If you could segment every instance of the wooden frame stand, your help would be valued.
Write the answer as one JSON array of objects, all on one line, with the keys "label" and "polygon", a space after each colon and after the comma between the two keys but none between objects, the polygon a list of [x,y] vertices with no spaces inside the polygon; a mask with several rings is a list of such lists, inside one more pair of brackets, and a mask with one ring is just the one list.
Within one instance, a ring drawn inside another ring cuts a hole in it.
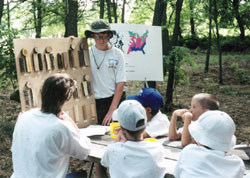
[{"label": "wooden frame stand", "polygon": [[69,74],[73,79],[77,81],[77,89],[74,93],[72,98],[64,105],[63,110],[69,114],[80,128],[88,126],[88,125],[97,123],[96,104],[95,106],[94,92],[92,82],[92,78],[90,69],[90,65],[88,47],[86,38],[52,38],[48,39],[13,39],[16,65],[21,104],[22,111],[25,111],[35,107],[41,107],[41,96],[40,91],[45,79],[51,75],[59,72]]}]

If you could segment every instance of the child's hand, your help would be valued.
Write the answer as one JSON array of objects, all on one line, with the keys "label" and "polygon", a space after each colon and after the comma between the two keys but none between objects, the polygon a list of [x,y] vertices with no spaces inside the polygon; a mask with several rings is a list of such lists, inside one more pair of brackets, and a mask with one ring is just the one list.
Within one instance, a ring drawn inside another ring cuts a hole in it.
[{"label": "child's hand", "polygon": [[121,142],[125,143],[127,140],[127,139],[123,132],[121,128],[119,128],[115,130],[117,133],[117,139],[116,137],[115,142]]},{"label": "child's hand", "polygon": [[175,110],[173,114],[177,117],[182,117],[182,115],[186,112],[188,112],[188,109],[178,109],[176,110]]},{"label": "child's hand", "polygon": [[184,122],[187,120],[189,120],[190,121],[190,123],[193,117],[192,113],[188,111],[189,112],[185,112],[182,116],[183,123]]}]

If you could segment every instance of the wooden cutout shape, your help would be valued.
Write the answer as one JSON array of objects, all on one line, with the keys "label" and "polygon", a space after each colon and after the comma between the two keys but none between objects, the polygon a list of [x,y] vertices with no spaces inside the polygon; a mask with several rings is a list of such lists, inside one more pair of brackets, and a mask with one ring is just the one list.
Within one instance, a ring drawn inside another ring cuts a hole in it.
[{"label": "wooden cutout shape", "polygon": [[46,70],[49,70],[50,72],[51,68],[51,63],[49,53],[45,53],[44,57],[45,57]]},{"label": "wooden cutout shape", "polygon": [[85,66],[89,66],[90,64],[89,63],[89,59],[88,50],[84,50],[84,60]]},{"label": "wooden cutout shape", "polygon": [[27,68],[26,65],[27,67],[26,62],[25,58],[19,58],[19,62],[20,70],[21,74],[23,72],[27,72]]},{"label": "wooden cutout shape", "polygon": [[95,115],[96,111],[96,106],[93,104],[92,103],[90,107],[91,111],[91,118],[92,118],[96,117],[96,113]]},{"label": "wooden cutout shape", "polygon": [[63,52],[62,55],[63,66],[65,66],[62,68],[67,69],[68,67],[68,56],[66,52]]},{"label": "wooden cutout shape", "polygon": [[83,81],[82,84],[83,96],[87,96],[85,97],[89,96],[88,91],[87,85],[87,81]]},{"label": "wooden cutout shape", "polygon": [[55,68],[54,61],[54,55],[51,53],[49,54],[51,65],[52,70],[56,69]]},{"label": "wooden cutout shape", "polygon": [[38,52],[39,52],[37,47],[36,46],[33,50],[34,53],[32,55],[33,65],[34,71],[38,72],[39,70],[40,72],[39,61],[38,56]]},{"label": "wooden cutout shape", "polygon": [[21,51],[22,55],[23,55],[26,62],[25,61],[26,67],[26,71],[30,73],[31,71],[32,73],[32,65],[31,60],[28,54],[28,51],[27,50],[23,48]]},{"label": "wooden cutout shape", "polygon": [[64,67],[62,57],[63,56],[59,53],[57,53],[57,59],[58,69],[63,69]]},{"label": "wooden cutout shape", "polygon": [[86,120],[87,118],[87,109],[85,105],[83,107],[82,105],[83,118],[83,120]]},{"label": "wooden cutout shape", "polygon": [[38,58],[39,66],[39,70],[42,71],[43,69],[42,56],[42,54],[40,53],[38,53]]},{"label": "wooden cutout shape", "polygon": [[79,99],[80,98],[78,92],[78,86],[76,86],[75,91],[73,93],[73,98],[75,99]]},{"label": "wooden cutout shape", "polygon": [[26,89],[24,91],[23,89],[25,101],[25,106],[26,108],[30,108],[31,107],[30,102],[29,95],[30,97],[29,91],[30,90]]},{"label": "wooden cutout shape", "polygon": [[54,66],[54,57],[52,53],[51,55],[52,49],[52,47],[48,46],[50,47],[46,47],[45,50],[44,58],[45,56],[46,69],[50,71],[51,69],[52,71],[55,67]]},{"label": "wooden cutout shape", "polygon": [[74,115],[75,121],[77,124],[80,120],[79,115],[79,110],[78,105],[74,105],[73,109],[74,111]]}]

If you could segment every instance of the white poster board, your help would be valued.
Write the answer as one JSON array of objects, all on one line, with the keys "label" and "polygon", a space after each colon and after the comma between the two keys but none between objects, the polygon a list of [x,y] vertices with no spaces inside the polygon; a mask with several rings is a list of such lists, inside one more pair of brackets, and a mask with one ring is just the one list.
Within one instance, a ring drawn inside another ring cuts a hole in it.
[{"label": "white poster board", "polygon": [[116,31],[116,33],[111,40],[111,43],[115,46],[119,48],[124,52],[126,67],[126,74],[127,80],[148,81],[163,81],[163,71],[162,50],[162,46],[161,27],[155,26],[151,26],[135,24],[111,24],[111,29]]}]

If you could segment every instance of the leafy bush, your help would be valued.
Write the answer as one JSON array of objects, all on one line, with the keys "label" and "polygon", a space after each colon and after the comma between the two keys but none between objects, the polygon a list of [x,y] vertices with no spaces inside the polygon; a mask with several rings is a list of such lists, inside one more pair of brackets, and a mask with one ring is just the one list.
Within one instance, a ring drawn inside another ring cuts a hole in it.
[{"label": "leafy bush", "polygon": [[[170,58],[174,55],[176,60],[175,65],[175,71],[174,86],[178,85],[180,83],[184,83],[185,85],[189,85],[189,78],[185,73],[185,71],[183,65],[186,64],[191,65],[189,66],[194,66],[195,62],[191,59],[190,55],[190,51],[188,48],[176,46],[170,52],[168,56],[164,56],[163,60],[164,62],[164,68],[167,69],[169,68],[170,62]],[[168,70],[165,77],[165,80],[168,80]]]},{"label": "leafy bush", "polygon": [[219,85],[217,81],[216,83],[213,78],[204,78],[204,79],[199,81],[197,87],[198,88],[202,89],[202,92],[207,93],[216,93],[218,86]]},{"label": "leafy bush", "polygon": [[220,86],[220,90],[221,92],[231,96],[236,96],[236,93],[233,89],[231,85],[223,85],[225,86]]},{"label": "leafy bush", "polygon": [[6,29],[2,29],[0,35],[0,80],[0,88],[3,89],[8,88],[6,87],[12,86],[12,87],[15,91],[17,87],[17,76],[15,60],[13,48],[13,39],[16,38],[17,33],[16,31],[11,29],[12,30]]},{"label": "leafy bush", "polygon": [[[223,52],[241,52],[246,51],[244,52],[250,51],[250,37],[246,36],[244,41],[241,40],[240,37],[229,36],[225,37],[222,36],[221,39],[221,48]],[[207,50],[208,44],[208,39],[207,37],[203,37],[201,38],[197,37],[193,38],[189,36],[187,36],[185,37],[179,41],[179,44],[180,46],[184,46],[190,49],[195,50]],[[217,48],[216,45],[216,39],[217,38],[213,37],[211,47],[212,49]]]},{"label": "leafy bush", "polygon": [[14,130],[15,124],[15,122],[11,121],[8,119],[0,119],[0,140],[1,142],[8,138],[10,138],[11,140],[12,136]]},{"label": "leafy bush", "polygon": [[250,76],[247,71],[246,71],[243,69],[239,67],[238,63],[235,62],[231,64],[231,67],[234,73],[234,74],[237,78],[240,83],[250,83]]}]

